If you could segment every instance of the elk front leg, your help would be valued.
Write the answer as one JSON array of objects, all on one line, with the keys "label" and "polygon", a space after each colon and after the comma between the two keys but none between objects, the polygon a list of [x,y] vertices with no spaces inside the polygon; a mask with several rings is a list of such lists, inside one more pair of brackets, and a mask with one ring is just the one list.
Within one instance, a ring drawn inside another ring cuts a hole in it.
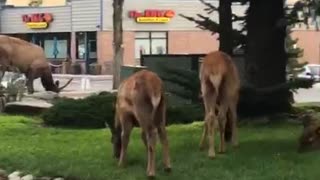
[{"label": "elk front leg", "polygon": [[27,76],[27,82],[26,82],[28,93],[29,94],[33,94],[34,92],[33,82],[34,80],[32,72],[28,72],[30,73],[27,73],[26,78]]},{"label": "elk front leg", "polygon": [[163,158],[165,169],[166,172],[170,172],[171,171],[171,167],[169,151],[169,144],[167,136],[167,132],[166,131],[164,123],[163,125],[162,123],[161,127],[158,128],[159,137],[162,145],[163,157]]},{"label": "elk front leg", "polygon": [[126,121],[126,123],[124,124],[122,128],[121,139],[121,148],[120,157],[118,165],[120,167],[124,167],[124,163],[126,159],[127,150],[128,142],[129,144],[130,134],[132,130],[133,126],[131,122],[132,121]]}]

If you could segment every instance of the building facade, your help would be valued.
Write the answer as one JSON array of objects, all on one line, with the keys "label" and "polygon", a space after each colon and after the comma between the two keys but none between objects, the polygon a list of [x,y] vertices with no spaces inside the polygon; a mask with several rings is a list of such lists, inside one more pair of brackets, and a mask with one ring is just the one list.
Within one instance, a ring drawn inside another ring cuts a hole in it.
[{"label": "building facade", "polygon": [[[104,73],[109,73],[113,58],[112,35],[113,22],[112,19],[113,12],[112,5],[112,0],[74,0],[70,1],[64,0],[7,0],[2,7],[0,13],[0,33],[8,35],[18,37],[42,46],[44,48],[47,58],[52,61],[58,61],[70,57],[74,61],[82,62],[87,65],[93,62],[97,62],[102,65]],[[184,14],[190,16],[194,16],[198,13],[204,13],[204,6],[197,0],[184,0],[183,4],[181,0],[139,0],[137,1],[125,1],[123,18],[124,36],[124,64],[129,65],[139,65],[140,53],[151,54],[176,53],[205,53],[218,48],[218,42],[216,36],[212,36],[210,32],[203,31],[195,27],[195,24],[179,16],[179,14]],[[159,18],[155,18],[149,17],[155,15]]]},{"label": "building facade", "polygon": [[[0,33],[21,38],[39,45],[43,47],[47,57],[51,61],[60,61],[69,57],[74,61],[82,63],[84,70],[91,63],[96,62],[102,65],[102,70],[103,74],[110,73],[113,60],[113,48],[112,43],[113,35],[112,31],[113,27],[113,15],[112,0],[12,0],[0,1],[3,5],[0,10]],[[124,64],[129,65],[139,65],[140,54],[184,54],[207,53],[210,51],[218,49],[219,43],[217,39],[218,35],[212,35],[211,32],[204,31],[196,27],[196,24],[181,17],[180,14],[195,17],[199,14],[207,14],[204,10],[205,6],[197,0],[142,0],[128,1],[126,0],[124,6],[123,17],[124,39],[123,37],[124,53]],[[307,30],[299,28],[292,35],[300,39],[298,45],[305,49],[305,55],[303,59],[316,62],[320,60],[320,40],[315,42],[319,34],[313,30]],[[243,15],[247,7],[234,5],[232,8],[234,13],[238,15]],[[206,0],[217,5],[218,1],[212,0]],[[211,16],[217,21],[218,14]],[[238,24],[234,24],[234,28],[239,28]]]}]

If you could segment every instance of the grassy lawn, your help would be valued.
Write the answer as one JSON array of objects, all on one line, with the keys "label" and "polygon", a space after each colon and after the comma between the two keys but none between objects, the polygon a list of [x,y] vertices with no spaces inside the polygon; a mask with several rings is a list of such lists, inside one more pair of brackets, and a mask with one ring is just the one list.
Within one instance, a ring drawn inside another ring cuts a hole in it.
[{"label": "grassy lawn", "polygon": [[[255,180],[259,179],[272,180],[286,179],[291,180],[301,179],[306,180],[318,179],[320,175],[319,167],[320,159],[319,152],[300,154],[296,153],[297,138],[300,134],[301,126],[292,124],[263,125],[242,125],[240,129],[240,147],[236,150],[228,146],[228,152],[224,155],[218,154],[216,159],[212,160],[207,158],[207,152],[199,152],[198,147],[201,131],[202,123],[194,123],[190,125],[177,125],[168,127],[173,171],[169,176],[163,172],[161,149],[159,143],[157,151],[157,165],[156,174],[159,179],[209,179],[220,179]],[[110,132],[106,129],[94,130],[65,129],[47,128],[41,127],[38,121],[19,116],[0,116],[0,167],[9,171],[20,170],[39,175],[69,175],[81,177],[88,180],[145,179],[146,161],[145,149],[140,138],[139,129],[135,129],[131,137],[128,151],[128,166],[124,169],[117,168],[116,162],[111,156]]]}]

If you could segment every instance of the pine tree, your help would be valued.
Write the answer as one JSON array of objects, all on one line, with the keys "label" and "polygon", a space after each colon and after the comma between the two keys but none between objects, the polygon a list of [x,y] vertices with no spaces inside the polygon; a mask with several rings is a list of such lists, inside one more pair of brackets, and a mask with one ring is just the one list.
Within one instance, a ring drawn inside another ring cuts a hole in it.
[{"label": "pine tree", "polygon": [[303,71],[303,67],[308,63],[306,62],[304,62],[302,63],[297,60],[303,56],[303,49],[296,47],[296,45],[298,41],[298,39],[294,39],[290,36],[292,32],[290,28],[287,32],[286,44],[288,60],[287,65],[287,73],[290,78],[297,78],[297,75]]}]

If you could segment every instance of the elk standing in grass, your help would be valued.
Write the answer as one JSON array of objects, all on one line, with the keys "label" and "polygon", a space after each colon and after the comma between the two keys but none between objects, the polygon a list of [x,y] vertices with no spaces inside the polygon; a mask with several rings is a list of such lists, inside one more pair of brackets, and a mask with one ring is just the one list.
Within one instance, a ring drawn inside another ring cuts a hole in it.
[{"label": "elk standing in grass", "polygon": [[0,69],[1,73],[0,78],[1,80],[5,71],[12,71],[9,67],[14,67],[18,69],[20,73],[24,73],[27,79],[27,83],[28,91],[30,94],[34,92],[33,83],[34,79],[40,78],[42,84],[46,91],[60,92],[63,89],[72,81],[72,77],[63,87],[59,87],[59,81],[54,82],[50,68],[44,52],[42,48],[36,44],[30,43],[21,39],[4,35],[0,35]]},{"label": "elk standing in grass", "polygon": [[125,162],[127,151],[127,147],[129,142],[130,134],[134,126],[140,126],[142,131],[141,136],[144,143],[147,149],[148,157],[147,170],[147,174],[150,178],[155,176],[155,160],[156,138],[157,133],[158,133],[163,149],[163,159],[166,172],[171,170],[169,151],[169,145],[165,126],[166,124],[166,109],[163,84],[162,80],[153,72],[146,70],[142,70],[132,75],[121,83],[119,87],[115,107],[115,127],[112,133],[112,141],[114,148],[114,156],[119,159],[118,165],[123,166]]},{"label": "elk standing in grass", "polygon": [[226,150],[225,145],[225,141],[229,141],[231,139],[233,146],[238,146],[237,117],[237,105],[239,96],[240,82],[238,72],[230,56],[225,53],[219,51],[215,51],[208,54],[204,59],[200,69],[200,73],[201,91],[205,109],[205,123],[203,132],[200,143],[200,149],[204,149],[206,138],[207,138],[209,146],[208,155],[211,159],[215,157],[214,141],[215,129],[216,125],[218,125],[220,133],[220,141],[219,152],[223,154]]},{"label": "elk standing in grass", "polygon": [[309,111],[304,115],[300,117],[303,123],[303,131],[300,137],[299,136],[299,141],[298,152],[300,153],[309,152],[313,151],[320,150],[320,126],[319,113],[316,114],[315,112],[311,111]]}]

